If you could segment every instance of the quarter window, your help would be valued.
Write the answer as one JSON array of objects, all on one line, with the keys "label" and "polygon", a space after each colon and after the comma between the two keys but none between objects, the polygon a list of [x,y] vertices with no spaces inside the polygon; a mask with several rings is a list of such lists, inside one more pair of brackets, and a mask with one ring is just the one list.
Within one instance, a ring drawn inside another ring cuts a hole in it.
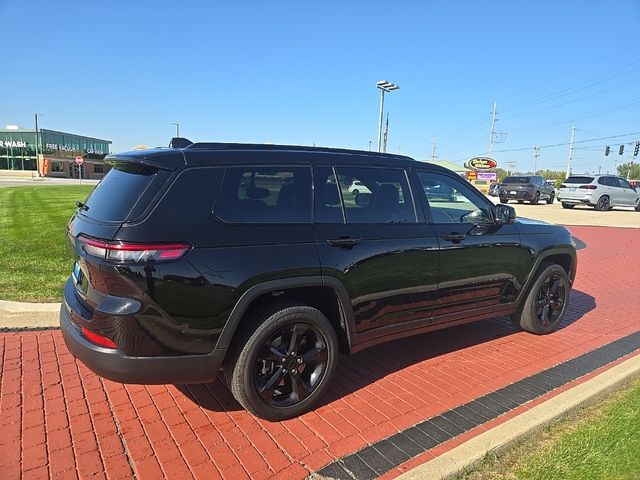
[{"label": "quarter window", "polygon": [[472,190],[465,186],[463,182],[445,175],[428,172],[418,172],[419,179],[429,204],[434,223],[487,223],[492,221],[492,216],[489,206],[474,194]]},{"label": "quarter window", "polygon": [[222,221],[240,223],[311,223],[311,173],[309,167],[252,167],[230,167],[226,168],[222,184],[215,209],[216,214]]},{"label": "quarter window", "polygon": [[347,223],[416,223],[416,218],[415,210],[406,174],[403,169],[348,167],[338,167],[336,171]]}]

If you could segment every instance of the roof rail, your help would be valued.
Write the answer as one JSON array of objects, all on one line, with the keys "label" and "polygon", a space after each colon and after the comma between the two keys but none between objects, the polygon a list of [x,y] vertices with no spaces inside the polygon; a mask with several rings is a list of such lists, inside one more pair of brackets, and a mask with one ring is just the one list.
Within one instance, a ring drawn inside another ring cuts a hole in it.
[{"label": "roof rail", "polygon": [[189,149],[226,150],[237,150],[292,151],[324,152],[329,153],[341,153],[363,155],[370,155],[403,158],[407,157],[397,154],[339,148],[323,147],[315,147],[299,145],[260,144],[240,143],[204,142],[196,142],[189,145]]},{"label": "roof rail", "polygon": [[171,148],[184,148],[189,146],[193,144],[194,143],[186,138],[180,137],[175,137],[173,138],[172,138],[169,144],[170,149]]}]

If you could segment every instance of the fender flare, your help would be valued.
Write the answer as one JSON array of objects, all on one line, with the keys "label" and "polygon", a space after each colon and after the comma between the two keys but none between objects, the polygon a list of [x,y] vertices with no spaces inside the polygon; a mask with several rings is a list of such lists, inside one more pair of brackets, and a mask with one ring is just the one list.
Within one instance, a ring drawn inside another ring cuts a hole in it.
[{"label": "fender flare", "polygon": [[235,333],[244,315],[253,301],[260,296],[272,292],[294,288],[315,287],[328,287],[333,290],[337,298],[341,314],[340,323],[345,332],[349,346],[351,346],[351,335],[354,329],[354,316],[348,294],[343,284],[336,277],[318,276],[305,276],[279,279],[263,282],[253,286],[244,292],[233,308],[216,344],[215,350],[228,349]]},{"label": "fender flare", "polygon": [[530,274],[526,280],[520,293],[516,301],[518,307],[525,301],[530,289],[536,278],[535,274],[543,262],[548,258],[557,255],[568,255],[571,259],[570,271],[568,273],[570,284],[573,285],[576,275],[577,259],[576,251],[572,246],[566,245],[556,246],[540,252],[531,270]]}]

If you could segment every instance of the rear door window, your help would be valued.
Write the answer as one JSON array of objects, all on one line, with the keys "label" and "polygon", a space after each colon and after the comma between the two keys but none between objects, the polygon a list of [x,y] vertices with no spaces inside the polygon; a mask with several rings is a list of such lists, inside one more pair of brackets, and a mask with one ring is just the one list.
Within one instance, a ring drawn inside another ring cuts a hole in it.
[{"label": "rear door window", "polygon": [[225,222],[236,223],[311,223],[311,168],[302,166],[278,167],[247,166],[245,167],[227,167],[215,207],[216,216]]},{"label": "rear door window", "polygon": [[158,174],[159,169],[143,165],[127,162],[114,162],[113,167],[96,187],[85,202],[87,209],[80,213],[95,220],[107,222],[122,222],[128,219],[131,212],[140,198],[153,182]]}]

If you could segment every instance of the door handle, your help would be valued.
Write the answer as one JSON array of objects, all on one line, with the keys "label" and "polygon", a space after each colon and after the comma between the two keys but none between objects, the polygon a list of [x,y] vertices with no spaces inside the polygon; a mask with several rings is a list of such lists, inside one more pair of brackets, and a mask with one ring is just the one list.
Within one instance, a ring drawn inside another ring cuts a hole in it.
[{"label": "door handle", "polygon": [[361,239],[357,238],[349,237],[340,237],[336,239],[329,239],[325,241],[332,246],[337,246],[350,248],[360,243]]},{"label": "door handle", "polygon": [[442,239],[456,243],[458,243],[465,239],[466,235],[464,234],[459,234],[454,232],[454,233],[443,235]]}]

